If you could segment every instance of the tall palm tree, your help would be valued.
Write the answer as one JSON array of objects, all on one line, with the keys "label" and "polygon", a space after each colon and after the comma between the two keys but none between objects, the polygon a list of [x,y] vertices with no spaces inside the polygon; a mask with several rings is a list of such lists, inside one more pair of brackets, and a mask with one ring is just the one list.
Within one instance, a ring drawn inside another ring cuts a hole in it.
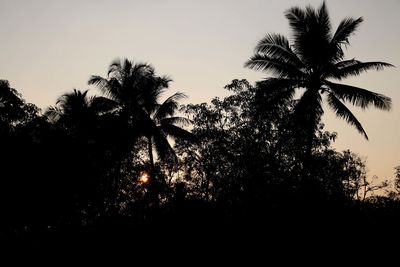
[{"label": "tall palm tree", "polygon": [[364,109],[371,106],[384,110],[391,110],[391,99],[383,95],[357,87],[334,82],[331,80],[341,80],[351,76],[356,76],[370,69],[380,70],[393,65],[383,62],[363,62],[353,59],[345,59],[343,48],[350,43],[348,39],[356,30],[362,21],[362,17],[356,19],[352,18],[347,18],[341,21],[337,29],[333,31],[325,2],[316,10],[309,6],[304,9],[297,7],[290,8],[285,14],[292,31],[291,41],[281,34],[267,34],[258,44],[255,49],[255,54],[245,63],[246,67],[257,70],[268,71],[272,76],[258,84],[262,93],[266,95],[269,100],[265,105],[272,107],[286,104],[294,98],[296,89],[304,88],[304,92],[294,108],[293,114],[294,118],[301,119],[307,137],[306,146],[306,155],[311,155],[313,140],[317,126],[323,113],[322,104],[322,95],[326,96],[326,102],[339,118],[343,119],[353,126],[368,140],[367,134],[361,124],[350,110],[346,107],[345,101]]},{"label": "tall palm tree", "polygon": [[107,78],[96,76],[92,76],[88,83],[96,86],[106,95],[118,103],[121,114],[130,124],[140,126],[139,132],[148,139],[148,151],[151,168],[152,176],[155,176],[154,167],[153,147],[162,161],[168,158],[176,158],[175,154],[167,139],[168,135],[175,138],[190,138],[191,134],[187,131],[177,126],[176,124],[187,124],[189,120],[174,115],[178,107],[178,101],[186,96],[181,93],[177,93],[168,98],[160,105],[159,100],[162,94],[168,87],[171,79],[165,76],[161,77],[156,75],[154,69],[151,65],[142,63],[135,63],[126,59],[124,61],[116,60],[110,65]]}]

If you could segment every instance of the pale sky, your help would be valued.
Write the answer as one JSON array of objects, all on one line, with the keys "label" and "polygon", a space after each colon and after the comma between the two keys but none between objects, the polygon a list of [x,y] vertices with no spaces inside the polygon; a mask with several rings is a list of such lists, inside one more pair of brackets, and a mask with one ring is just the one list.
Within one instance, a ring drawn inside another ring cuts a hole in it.
[{"label": "pale sky", "polygon": [[[53,105],[58,97],[74,88],[91,89],[91,93],[98,93],[95,88],[87,87],[87,79],[93,74],[104,76],[111,61],[116,58],[126,58],[151,63],[159,74],[169,74],[174,80],[170,92],[181,91],[189,95],[188,102],[197,103],[208,101],[215,96],[223,97],[227,92],[222,88],[233,79],[245,78],[252,82],[265,78],[267,74],[243,68],[243,64],[252,55],[255,44],[267,33],[289,34],[289,26],[283,14],[287,8],[297,5],[303,7],[308,4],[318,7],[322,1],[310,0],[244,0],[238,1],[216,0],[158,0],[130,0],[67,0],[63,1],[49,0],[26,1],[14,0],[0,0],[0,79],[8,79],[13,87],[22,93],[24,98],[42,108]],[[400,164],[400,55],[400,0],[326,0],[334,27],[346,16],[356,17],[363,16],[365,20],[350,41],[346,57],[366,61],[386,61],[398,67],[380,72],[371,71],[356,78],[343,81],[343,83],[359,86],[387,95],[393,99],[393,109],[389,113],[372,109],[365,111],[351,108],[363,125],[371,140],[366,141],[355,129],[335,117],[328,109],[323,119],[327,129],[337,131],[340,135],[334,146],[339,150],[348,148],[366,157],[370,176],[377,175],[382,179],[393,179],[394,167]]]}]

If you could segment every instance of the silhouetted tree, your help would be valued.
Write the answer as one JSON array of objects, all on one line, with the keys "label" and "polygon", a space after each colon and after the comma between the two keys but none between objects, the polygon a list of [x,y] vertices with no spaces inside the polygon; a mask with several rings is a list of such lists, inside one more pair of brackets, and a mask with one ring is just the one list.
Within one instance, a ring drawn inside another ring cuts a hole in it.
[{"label": "silhouetted tree", "polygon": [[273,120],[257,121],[253,120],[253,107],[252,102],[255,89],[245,80],[235,80],[225,88],[235,93],[223,99],[215,98],[209,103],[195,104],[188,104],[181,110],[190,117],[193,122],[192,132],[198,141],[197,143],[177,142],[178,154],[183,158],[181,163],[185,173],[186,179],[194,188],[193,192],[203,199],[215,201],[227,199],[227,194],[234,198],[240,196],[240,188],[243,187],[244,177],[254,177],[249,172],[255,174],[261,171],[257,167],[259,162],[265,163],[265,151],[270,148],[266,139],[272,140],[271,124]]},{"label": "silhouetted tree", "polygon": [[208,104],[187,104],[181,111],[188,115],[193,122],[192,132],[199,142],[193,143],[178,141],[176,147],[180,160],[180,167],[176,174],[185,184],[188,191],[186,195],[189,199],[200,199],[218,206],[229,216],[243,212],[250,216],[250,214],[261,216],[270,210],[291,209],[303,205],[299,198],[304,199],[304,194],[308,193],[313,195],[313,201],[318,194],[319,200],[314,205],[324,207],[327,202],[337,205],[350,204],[363,187],[365,176],[365,163],[355,154],[349,151],[337,152],[331,148],[331,143],[336,140],[337,134],[323,131],[323,125],[319,123],[314,139],[313,168],[314,179],[318,181],[319,187],[311,187],[306,190],[302,186],[302,158],[303,150],[299,146],[295,136],[286,134],[286,119],[292,112],[294,104],[280,106],[272,111],[261,110],[257,103],[258,88],[254,87],[244,80],[235,80],[225,87],[233,94],[223,99],[215,98]]},{"label": "silhouetted tree", "polygon": [[[156,103],[155,105],[145,105],[145,109],[147,114],[147,118],[143,118],[142,130],[148,141],[148,152],[151,170],[150,178],[155,180],[150,182],[157,188],[157,183],[165,183],[165,181],[157,181],[157,178],[161,178],[162,177],[157,177],[154,164],[153,151],[153,147],[157,152],[158,157],[163,161],[171,161],[175,164],[177,157],[167,138],[193,140],[192,134],[178,125],[186,126],[190,124],[190,120],[186,118],[178,116],[175,116],[179,105],[178,100],[183,98],[186,96],[181,93],[176,93],[169,97],[161,104]],[[156,194],[157,194],[159,190],[155,188]]]},{"label": "silhouetted tree", "polygon": [[[253,85],[246,80],[234,80],[224,88],[230,92],[224,99],[216,97],[208,103],[179,105],[179,101],[187,96],[178,92],[161,101],[163,95],[172,80],[165,76],[158,76],[151,65],[124,60],[115,60],[110,66],[106,78],[93,75],[87,83],[97,86],[104,96],[88,96],[88,91],[75,90],[61,96],[41,117],[36,106],[25,102],[21,95],[4,80],[0,80],[0,210],[2,217],[0,224],[0,240],[10,236],[16,240],[22,236],[28,236],[27,240],[44,240],[54,234],[46,243],[53,245],[59,235],[65,235],[72,243],[88,247],[88,242],[80,242],[82,233],[88,234],[90,240],[94,237],[112,236],[110,244],[119,245],[119,239],[110,233],[118,233],[143,247],[142,241],[154,242],[150,234],[156,235],[164,231],[175,234],[170,228],[182,230],[182,225],[197,226],[196,230],[214,227],[220,222],[241,223],[237,230],[254,228],[255,233],[260,231],[286,233],[287,229],[333,229],[341,223],[343,227],[376,224],[382,218],[396,226],[400,208],[399,195],[394,192],[377,197],[374,192],[388,188],[388,181],[377,183],[377,177],[367,178],[366,163],[361,157],[348,150],[339,153],[331,146],[337,137],[337,133],[325,131],[321,121],[323,99],[339,117],[346,120],[368,139],[367,134],[360,123],[346,106],[345,101],[364,109],[372,105],[385,111],[391,108],[391,98],[364,89],[334,82],[373,69],[379,70],[393,65],[383,62],[361,62],[354,59],[345,60],[343,48],[363,20],[350,18],[341,21],[336,31],[332,30],[325,3],[319,9],[294,7],[288,10],[286,16],[293,31],[292,42],[280,34],[270,34],[260,41],[252,58],[246,63],[247,67],[271,72],[273,76]],[[394,189],[399,191],[400,167],[396,167]],[[300,99],[295,99],[296,89],[304,89]]]},{"label": "silhouetted tree", "polygon": [[147,122],[151,125],[144,126],[145,135],[148,139],[148,145],[149,157],[151,165],[154,166],[154,162],[152,153],[153,147],[153,143],[158,155],[162,160],[169,156],[176,158],[175,153],[168,142],[167,137],[178,138],[191,139],[192,135],[188,131],[181,128],[178,125],[186,126],[190,124],[190,120],[186,118],[178,116],[175,116],[179,106],[178,101],[186,96],[181,93],[175,93],[175,94],[167,98],[163,103],[146,107],[146,111],[151,121]]},{"label": "silhouetted tree", "polygon": [[[48,109],[45,114],[49,119],[53,123],[61,129],[66,131],[71,143],[71,147],[76,147],[71,152],[71,160],[76,171],[75,176],[81,177],[81,194],[86,195],[89,193],[95,198],[99,198],[96,205],[92,203],[91,205],[98,208],[98,203],[104,202],[106,197],[110,198],[111,206],[115,204],[118,192],[118,180],[119,176],[111,177],[116,173],[111,171],[126,157],[125,149],[122,149],[123,145],[119,145],[120,140],[124,140],[117,130],[125,130],[118,117],[113,114],[118,106],[116,102],[108,98],[96,96],[87,96],[88,91],[81,91],[74,89],[73,92],[62,95],[57,101],[56,106]],[[86,180],[88,184],[84,185]]]},{"label": "silhouetted tree", "polygon": [[400,194],[400,166],[396,166],[398,167],[395,167],[395,186],[396,192],[397,190]]},{"label": "silhouetted tree", "polygon": [[120,116],[124,118],[128,123],[133,125],[142,119],[142,117],[147,117],[144,108],[156,105],[158,97],[164,92],[171,80],[167,77],[162,77],[156,76],[154,69],[151,65],[143,63],[135,63],[126,59],[124,61],[116,60],[110,65],[107,78],[105,78],[98,76],[92,76],[87,83],[97,86],[102,93],[118,103]]},{"label": "silhouetted tree", "polygon": [[20,124],[26,123],[36,118],[39,110],[35,105],[25,102],[17,91],[9,86],[9,82],[6,80],[0,80],[0,135],[4,130],[9,130]]},{"label": "silhouetted tree", "polygon": [[363,20],[361,17],[356,19],[348,18],[341,21],[337,29],[333,32],[326,6],[324,2],[317,11],[310,6],[304,9],[297,7],[290,8],[285,14],[292,31],[292,42],[282,35],[278,34],[269,34],[260,41],[255,49],[255,55],[246,62],[245,67],[269,72],[274,76],[259,83],[260,93],[266,100],[264,104],[269,108],[285,104],[294,98],[296,89],[304,88],[305,90],[293,111],[293,119],[297,121],[299,133],[304,132],[306,148],[306,158],[310,158],[312,152],[313,140],[319,122],[323,113],[322,104],[323,96],[326,96],[326,101],[337,116],[345,120],[368,139],[367,135],[361,124],[349,109],[345,106],[344,101],[364,109],[372,105],[383,110],[389,110],[391,106],[390,98],[358,87],[332,82],[331,79],[339,81],[348,77],[358,75],[370,69],[380,70],[393,65],[383,62],[363,62],[353,59],[345,60],[343,47],[349,43],[348,39],[355,31]]},{"label": "silhouetted tree", "polygon": [[[168,157],[176,157],[174,152],[167,139],[168,136],[190,138],[190,133],[174,124],[181,123],[185,124],[189,122],[186,118],[174,116],[178,106],[178,100],[183,98],[185,95],[181,93],[177,93],[168,98],[161,104],[158,103],[159,99],[162,94],[168,87],[171,80],[167,76],[161,77],[156,75],[153,67],[147,64],[139,63],[136,64],[126,59],[122,62],[119,60],[114,61],[110,66],[107,79],[99,76],[92,76],[88,83],[95,85],[105,94],[118,103],[119,107],[118,113],[120,117],[128,123],[128,125],[137,127],[141,135],[147,138],[148,142],[148,153],[151,169],[151,186],[156,187],[156,173],[154,169],[153,148],[155,148],[160,158],[164,160]],[[158,190],[155,188],[153,193],[157,195]]]},{"label": "silhouetted tree", "polygon": [[80,127],[87,126],[96,122],[98,117],[117,108],[117,103],[109,98],[95,96],[89,97],[87,96],[88,90],[82,92],[78,90],[74,89],[72,93],[65,94],[58,99],[55,107],[50,107],[45,114],[52,122],[58,122],[63,124],[67,127]]}]

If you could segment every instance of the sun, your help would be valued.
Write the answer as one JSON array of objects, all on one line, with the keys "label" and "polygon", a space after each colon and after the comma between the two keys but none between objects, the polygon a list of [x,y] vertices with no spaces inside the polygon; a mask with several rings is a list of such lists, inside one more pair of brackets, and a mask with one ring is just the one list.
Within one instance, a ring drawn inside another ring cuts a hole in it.
[{"label": "sun", "polygon": [[140,172],[139,176],[138,181],[140,184],[145,185],[149,184],[150,180],[150,175],[147,171],[144,171]]}]

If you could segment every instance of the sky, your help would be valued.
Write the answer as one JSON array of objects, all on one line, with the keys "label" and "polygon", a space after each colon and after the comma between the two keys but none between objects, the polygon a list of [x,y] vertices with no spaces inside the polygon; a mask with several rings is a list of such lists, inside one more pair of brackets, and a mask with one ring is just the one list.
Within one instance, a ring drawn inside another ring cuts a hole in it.
[{"label": "sky", "polygon": [[[92,94],[100,93],[86,84],[91,75],[106,76],[109,64],[116,58],[127,58],[135,61],[152,63],[159,75],[167,74],[174,79],[170,93],[181,91],[189,96],[186,102],[197,103],[210,101],[215,96],[223,97],[228,94],[222,87],[234,79],[247,79],[252,82],[268,77],[268,73],[257,72],[243,67],[244,62],[251,56],[258,41],[268,33],[281,33],[287,36],[291,33],[283,12],[293,6],[304,7],[309,4],[317,8],[323,1],[305,0],[200,0],[196,1],[184,0],[39,0],[34,1],[0,0],[0,79],[8,79],[11,86],[21,92],[25,99],[43,109],[54,104],[59,96],[75,88],[84,90],[89,89]],[[356,78],[346,79],[343,83],[366,88],[391,97],[393,102],[393,109],[389,112],[370,109],[364,111],[350,107],[363,125],[369,136],[369,141],[365,140],[356,130],[338,118],[327,108],[323,119],[327,130],[338,132],[339,136],[334,146],[338,151],[349,149],[363,156],[367,161],[370,177],[377,175],[381,180],[394,178],[394,167],[400,164],[400,63],[400,0],[326,0],[334,29],[344,17],[363,17],[364,21],[356,33],[350,40],[351,45],[346,50],[346,58],[355,58],[362,61],[386,61],[398,67],[379,72],[372,71]]]}]

